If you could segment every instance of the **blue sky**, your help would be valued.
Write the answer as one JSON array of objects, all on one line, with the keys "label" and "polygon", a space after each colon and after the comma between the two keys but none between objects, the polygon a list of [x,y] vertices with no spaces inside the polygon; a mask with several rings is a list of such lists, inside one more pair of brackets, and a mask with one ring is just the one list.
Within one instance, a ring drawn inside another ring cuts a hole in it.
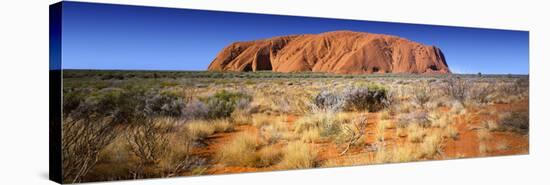
[{"label": "blue sky", "polygon": [[232,42],[253,40],[291,34],[319,33],[338,30],[348,30],[395,35],[428,45],[435,45],[444,52],[448,65],[454,73],[515,74],[529,74],[529,33],[525,31],[515,31],[411,24],[302,17],[208,11],[179,9],[68,2],[64,2],[62,18],[62,57],[64,69],[135,69],[158,70],[205,70],[221,49]]}]

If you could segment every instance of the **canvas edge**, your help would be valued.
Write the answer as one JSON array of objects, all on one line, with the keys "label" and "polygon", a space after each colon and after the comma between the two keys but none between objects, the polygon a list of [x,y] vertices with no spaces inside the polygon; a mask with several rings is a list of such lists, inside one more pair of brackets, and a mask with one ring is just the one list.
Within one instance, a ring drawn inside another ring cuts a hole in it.
[{"label": "canvas edge", "polygon": [[62,30],[62,1],[49,6],[49,179],[60,184],[63,183],[62,166],[61,134],[62,110],[62,83],[61,48],[62,40],[61,42]]}]

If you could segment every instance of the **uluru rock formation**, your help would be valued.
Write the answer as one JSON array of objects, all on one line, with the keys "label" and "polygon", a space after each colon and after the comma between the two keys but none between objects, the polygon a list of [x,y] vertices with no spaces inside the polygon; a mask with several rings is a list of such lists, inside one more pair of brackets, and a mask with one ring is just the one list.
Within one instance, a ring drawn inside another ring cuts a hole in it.
[{"label": "uluru rock formation", "polygon": [[316,34],[292,35],[252,41],[232,43],[224,48],[209,65],[208,71],[250,71],[271,70],[277,72],[302,72],[306,71],[345,74],[395,73],[413,73],[417,74],[432,73],[451,73],[442,52],[438,47],[425,45],[395,36],[368,33],[364,32],[339,31]]}]

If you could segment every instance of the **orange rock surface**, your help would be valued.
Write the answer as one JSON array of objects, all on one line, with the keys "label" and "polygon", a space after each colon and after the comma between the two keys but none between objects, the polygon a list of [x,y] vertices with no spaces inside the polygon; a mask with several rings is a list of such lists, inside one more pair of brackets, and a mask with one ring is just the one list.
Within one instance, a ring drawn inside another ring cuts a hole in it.
[{"label": "orange rock surface", "polygon": [[209,71],[255,71],[268,70],[287,73],[292,72],[322,72],[342,74],[400,73],[429,74],[451,73],[442,52],[438,47],[425,45],[395,36],[347,31],[336,31],[317,34],[291,35],[246,42],[235,42],[225,47],[210,64],[208,68]]}]

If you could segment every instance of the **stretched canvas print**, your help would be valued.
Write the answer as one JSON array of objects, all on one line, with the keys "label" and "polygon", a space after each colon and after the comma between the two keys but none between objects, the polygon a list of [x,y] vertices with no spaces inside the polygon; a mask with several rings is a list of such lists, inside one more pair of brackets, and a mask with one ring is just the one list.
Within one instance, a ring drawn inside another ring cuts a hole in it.
[{"label": "stretched canvas print", "polygon": [[55,182],[66,183],[189,176],[349,166],[522,154],[529,154],[529,31],[471,28],[305,17],[165,8],[73,2],[61,2],[50,6],[50,176]]}]

